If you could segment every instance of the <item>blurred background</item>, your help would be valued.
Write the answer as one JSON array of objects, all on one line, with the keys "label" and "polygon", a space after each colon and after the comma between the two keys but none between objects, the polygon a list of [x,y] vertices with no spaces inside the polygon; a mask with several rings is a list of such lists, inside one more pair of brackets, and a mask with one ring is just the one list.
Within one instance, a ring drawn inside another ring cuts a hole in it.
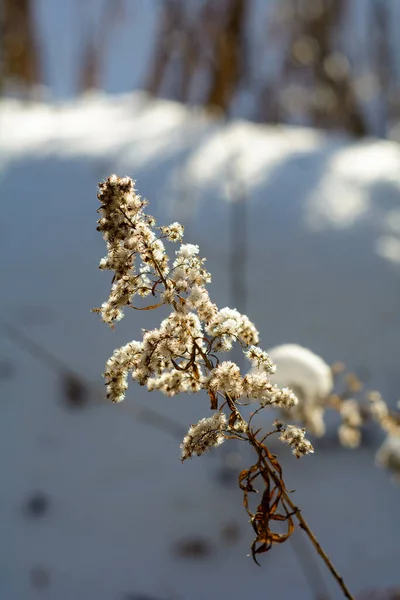
[{"label": "blurred background", "polygon": [[[0,467],[0,597],[6,599],[151,600],[270,596],[329,599],[341,595],[300,531],[289,542],[263,556],[261,570],[246,555],[253,536],[235,479],[240,469],[252,463],[250,453],[234,446],[180,465],[179,444],[189,425],[207,414],[208,400],[199,396],[168,399],[131,386],[125,404],[107,406],[100,373],[114,348],[140,336],[142,327],[157,327],[157,312],[128,315],[113,332],[89,311],[107,298],[111,279],[96,268],[106,249],[96,229],[96,184],[112,173],[132,176],[159,223],[183,222],[187,242],[198,243],[213,277],[210,293],[219,306],[234,306],[256,322],[264,349],[284,343],[304,344],[331,364],[342,360],[371,389],[379,389],[393,408],[400,394],[400,3],[396,0],[28,0],[0,0],[0,391]],[[383,436],[371,428],[364,429],[362,446],[353,452],[338,446],[336,416],[329,416],[327,436],[314,440],[315,455],[298,462],[280,447],[287,483],[320,541],[357,598],[395,598],[400,587],[398,561],[400,544],[399,491],[373,462]],[[277,415],[265,415],[266,428]]]},{"label": "blurred background", "polygon": [[206,107],[215,113],[265,123],[288,123],[346,132],[355,137],[376,136],[392,139],[399,139],[399,113],[400,43],[398,33],[400,8],[394,0],[220,0],[150,0],[146,2],[119,0],[88,0],[84,3],[72,0],[61,4],[50,0],[2,0],[2,64],[1,81],[3,93],[15,92],[31,97],[42,85],[42,95],[55,100],[75,97],[94,88],[113,94],[142,88],[157,96]]}]

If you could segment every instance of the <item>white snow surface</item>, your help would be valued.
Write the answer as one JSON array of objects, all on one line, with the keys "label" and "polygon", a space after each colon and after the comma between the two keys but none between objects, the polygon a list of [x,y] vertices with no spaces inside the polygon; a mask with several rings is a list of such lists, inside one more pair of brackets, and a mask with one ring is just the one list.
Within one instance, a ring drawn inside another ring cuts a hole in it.
[{"label": "white snow surface", "polygon": [[[114,347],[138,338],[141,328],[156,324],[157,312],[128,314],[113,333],[89,310],[107,298],[111,278],[96,268],[106,249],[96,229],[96,183],[113,172],[134,177],[140,193],[151,201],[149,210],[162,223],[181,220],[186,228],[185,241],[198,244],[213,275],[212,297],[221,307],[235,303],[230,291],[241,274],[231,261],[232,251],[246,259],[244,283],[248,292],[244,309],[260,330],[262,348],[290,342],[306,346],[328,361],[343,360],[394,404],[399,397],[400,315],[400,150],[395,144],[370,140],[356,144],[303,129],[258,126],[244,122],[223,123],[209,120],[203,113],[137,94],[110,98],[100,94],[56,106],[3,100],[0,105],[0,169],[1,203],[0,236],[1,316],[99,387],[86,408],[66,409],[56,371],[2,333],[0,350],[2,399],[0,407],[1,536],[0,597],[15,600],[44,597],[61,600],[142,598],[194,600],[253,597],[311,598],[317,595],[310,590],[291,542],[263,555],[260,569],[246,555],[253,535],[236,486],[219,484],[221,462],[228,444],[200,459],[179,463],[179,440],[137,419],[138,406],[149,406],[187,426],[208,414],[208,400],[198,395],[168,399],[132,386],[123,405],[107,405],[102,401],[101,372]],[[374,467],[374,454],[380,440],[369,432],[361,449],[353,451],[338,448],[335,434],[315,441],[315,455],[297,461],[281,446],[272,446],[283,458],[285,478],[310,525],[352,590],[399,585],[399,490],[391,486],[388,474]],[[213,549],[209,557],[180,558],[173,551],[178,540],[203,537]],[[28,516],[23,506],[37,490],[49,496],[49,510],[39,517]],[[246,199],[241,236],[230,232],[239,197]],[[50,577],[46,590],[32,589],[32,571],[36,569],[45,569]],[[227,543],[221,535],[222,527],[236,522],[240,538]],[[317,556],[315,561],[334,598],[341,595]],[[250,450],[240,448],[239,468],[252,464]],[[300,555],[311,549],[305,539]]]}]

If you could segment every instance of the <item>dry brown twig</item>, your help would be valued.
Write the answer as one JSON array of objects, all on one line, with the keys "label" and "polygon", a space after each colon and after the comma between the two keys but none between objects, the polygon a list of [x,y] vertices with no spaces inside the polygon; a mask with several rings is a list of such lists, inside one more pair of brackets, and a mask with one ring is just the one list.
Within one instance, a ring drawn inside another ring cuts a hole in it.
[{"label": "dry brown twig", "polygon": [[[228,308],[219,309],[210,299],[206,287],[211,275],[205,269],[204,260],[198,257],[199,247],[189,244],[181,244],[171,267],[164,242],[182,242],[183,228],[178,222],[168,226],[156,227],[155,220],[142,211],[147,203],[140,198],[131,179],[112,176],[99,185],[100,215],[98,226],[107,244],[108,255],[100,261],[100,268],[114,271],[109,299],[96,311],[111,327],[123,317],[125,307],[153,310],[164,304],[172,311],[158,329],[144,330],[142,342],[133,341],[114,351],[106,366],[105,374],[108,398],[115,403],[123,400],[128,386],[128,374],[141,385],[146,385],[149,391],[158,390],[169,396],[184,392],[193,393],[204,391],[208,394],[213,414],[190,427],[181,444],[181,461],[205,452],[229,439],[237,439],[249,443],[256,455],[257,461],[239,474],[239,485],[244,495],[244,505],[256,535],[250,553],[256,563],[259,555],[270,550],[273,545],[283,543],[292,535],[296,521],[306,534],[336,580],[346,598],[352,598],[347,586],[318,542],[287,490],[278,458],[269,451],[266,441],[270,435],[278,434],[280,440],[289,446],[297,458],[313,452],[313,447],[305,436],[305,429],[277,421],[269,434],[252,427],[253,417],[267,406],[289,409],[298,402],[292,390],[274,385],[269,378],[276,368],[266,353],[259,348],[258,332],[247,316]],[[235,341],[239,343],[253,370],[243,377],[238,366],[230,361],[220,361],[218,353],[230,351]],[[247,422],[239,410],[241,399],[259,404]],[[257,510],[253,513],[249,501],[250,494],[258,493],[253,485],[257,480],[262,486]],[[158,298],[144,307],[133,306],[134,296]],[[274,530],[275,523],[286,523],[286,533],[279,533]]]}]

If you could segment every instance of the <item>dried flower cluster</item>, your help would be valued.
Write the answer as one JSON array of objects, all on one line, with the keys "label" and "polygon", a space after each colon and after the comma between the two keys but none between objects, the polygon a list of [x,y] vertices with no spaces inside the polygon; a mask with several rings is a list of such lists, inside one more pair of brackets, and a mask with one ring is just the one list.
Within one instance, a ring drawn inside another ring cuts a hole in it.
[{"label": "dried flower cluster", "polygon": [[342,423],[339,428],[338,432],[339,438],[341,444],[350,448],[354,448],[359,446],[361,438],[360,428],[363,423],[359,405],[355,399],[349,399],[341,402],[339,407],[339,411],[342,418]]},{"label": "dried flower cluster", "polygon": [[[344,376],[344,365],[336,364],[331,368],[319,357],[307,349],[294,344],[286,344],[269,350],[269,356],[278,365],[277,374],[271,379],[281,385],[289,385],[297,391],[298,403],[291,412],[291,416],[301,423],[312,433],[318,436],[325,435],[324,413],[329,409],[337,411],[342,419],[338,431],[340,444],[349,448],[357,448],[360,444],[362,436],[361,431],[366,422],[374,420],[387,435],[376,456],[377,464],[393,472],[394,481],[400,481],[400,413],[390,410],[379,392],[374,391],[362,396],[363,386],[356,376],[351,373]],[[287,411],[282,412],[287,417]]]},{"label": "dried flower cluster", "polygon": [[228,428],[226,416],[223,412],[215,412],[212,417],[201,419],[197,424],[190,427],[181,445],[181,454],[182,462],[194,454],[198,455],[202,454],[214,446],[220,445],[225,440],[223,431]]},{"label": "dried flower cluster", "polygon": [[[219,308],[211,301],[206,286],[211,279],[197,245],[182,244],[183,228],[179,223],[157,227],[154,218],[144,213],[146,203],[136,192],[133,181],[128,177],[121,178],[113,175],[99,185],[98,198],[100,202],[98,228],[107,243],[107,256],[100,261],[100,269],[113,271],[112,286],[108,300],[95,310],[110,327],[124,317],[124,309],[152,310],[165,305],[171,313],[162,320],[158,328],[144,330],[141,341],[133,341],[116,350],[107,362],[104,374],[108,398],[115,403],[123,400],[127,389],[129,376],[150,391],[157,390],[169,396],[184,392],[207,392],[213,414],[190,427],[181,444],[181,460],[200,455],[230,438],[250,443],[257,456],[257,462],[239,474],[239,483],[244,495],[244,503],[256,535],[252,548],[253,558],[287,539],[293,531],[295,517],[334,576],[347,597],[351,598],[350,593],[292,500],[283,480],[281,467],[276,456],[270,453],[265,441],[270,435],[278,434],[281,441],[289,446],[297,458],[313,452],[313,447],[305,437],[305,430],[293,425],[275,424],[274,429],[266,434],[252,428],[252,418],[267,406],[276,407],[287,413],[298,405],[298,399],[290,388],[270,379],[275,372],[275,364],[269,355],[258,347],[259,335],[253,323],[235,309]],[[219,353],[230,351],[234,343],[239,343],[249,364],[249,372],[243,375],[235,362],[219,359]],[[249,507],[249,492],[258,493],[252,485],[256,479],[262,484],[261,500],[255,513]],[[240,404],[258,403],[247,423],[239,411]],[[180,244],[171,262],[166,251],[165,242]],[[274,532],[274,521],[287,521],[286,534]],[[137,296],[142,300],[151,297],[151,303],[144,306],[133,304]]]},{"label": "dried flower cluster", "polygon": [[314,452],[313,446],[305,437],[305,429],[297,427],[292,425],[288,425],[285,430],[281,434],[279,439],[288,444],[292,449],[294,455],[298,458],[306,454]]},{"label": "dried flower cluster", "polygon": [[[163,242],[182,242],[184,228],[178,223],[157,228],[154,219],[144,213],[146,202],[138,195],[130,178],[119,178],[115,174],[99,185],[100,215],[98,226],[107,244],[108,255],[100,261],[100,268],[114,271],[113,282],[109,298],[98,311],[104,321],[112,326],[124,316],[123,308],[152,309],[166,304],[172,311],[156,330],[144,331],[142,341],[133,341],[116,350],[106,364],[105,375],[108,396],[114,403],[123,400],[128,386],[128,375],[150,391],[157,390],[169,396],[184,392],[194,393],[205,389],[211,399],[212,408],[217,409],[219,398],[233,403],[241,398],[264,405],[272,405],[287,409],[296,405],[298,399],[291,390],[271,383],[270,377],[275,371],[275,366],[267,353],[258,347],[259,335],[253,323],[235,309],[226,308],[220,309],[211,301],[206,286],[211,278],[204,265],[205,259],[199,258],[199,248],[195,245],[181,243],[171,265]],[[222,434],[202,437],[196,448],[196,427],[215,426],[215,421],[203,420],[189,430],[190,444],[183,451],[185,457],[201,453],[212,445],[219,445],[224,439]],[[243,376],[235,362],[218,360],[217,353],[230,351],[235,341],[241,345],[253,371]],[[133,302],[136,295],[143,297],[151,295],[157,301],[146,307],[135,307]],[[241,419],[237,415],[232,427]],[[303,450],[308,449],[312,446],[302,445]],[[298,451],[296,456],[307,453]]]},{"label": "dried flower cluster", "polygon": [[[372,417],[386,433],[386,438],[376,454],[376,463],[380,466],[387,469],[392,472],[394,482],[400,484],[400,413],[394,411],[390,411],[387,405],[383,399],[380,393],[375,391],[368,395],[370,413]],[[398,408],[400,408],[400,402],[398,402]]]},{"label": "dried flower cluster", "polygon": [[389,434],[378,451],[376,456],[376,460],[379,465],[393,472],[393,479],[396,483],[400,483],[400,429],[395,436],[395,434]]}]

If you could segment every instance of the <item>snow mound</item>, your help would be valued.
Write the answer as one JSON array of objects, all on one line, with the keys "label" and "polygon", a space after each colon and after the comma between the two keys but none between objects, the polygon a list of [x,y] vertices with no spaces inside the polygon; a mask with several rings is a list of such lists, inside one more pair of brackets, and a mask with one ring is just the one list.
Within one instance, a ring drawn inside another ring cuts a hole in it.
[{"label": "snow mound", "polygon": [[269,355],[277,367],[276,373],[271,378],[279,387],[292,387],[301,390],[303,397],[314,400],[326,398],[332,390],[333,386],[333,380],[331,368],[326,363],[323,359],[308,349],[296,344],[284,344],[267,350]]}]

